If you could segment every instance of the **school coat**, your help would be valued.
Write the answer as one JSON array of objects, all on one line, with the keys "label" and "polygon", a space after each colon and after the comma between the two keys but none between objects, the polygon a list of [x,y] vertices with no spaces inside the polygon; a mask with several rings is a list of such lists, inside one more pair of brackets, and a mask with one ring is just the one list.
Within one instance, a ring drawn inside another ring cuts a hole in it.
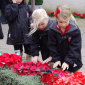
[{"label": "school coat", "polygon": [[49,30],[49,31],[48,46],[50,51],[50,55],[53,57],[52,61],[56,62],[57,61],[61,61],[61,63],[65,62],[70,65],[69,70],[73,72],[81,68],[82,67],[81,52],[81,34],[80,30],[76,24],[75,25],[69,24],[70,29],[67,31],[66,31],[65,35],[62,35],[60,31],[56,28],[57,21],[55,22],[54,23],[54,24],[52,28],[52,29]]},{"label": "school coat", "polygon": [[29,5],[25,3],[24,5],[24,1],[22,1],[22,3],[18,5],[19,4],[13,3],[6,6],[5,15],[8,22],[9,28],[7,40],[7,44],[12,45],[16,45],[29,44],[30,43],[29,40],[28,34],[30,30],[30,25],[31,21],[30,23],[29,18],[31,16],[32,12],[32,10]]},{"label": "school coat", "polygon": [[52,25],[53,22],[54,21],[49,18],[49,20],[47,26],[44,31],[43,31],[39,29],[35,32],[32,34],[32,39],[31,48],[32,54],[31,52],[32,56],[39,56],[39,51],[40,49],[42,56],[43,61],[44,60],[50,56],[50,54],[49,50],[47,46],[48,40],[48,35],[49,29],[52,27],[53,23]]},{"label": "school coat", "polygon": [[3,14],[5,14],[5,8],[9,3],[10,5],[10,1],[8,0],[0,0],[0,9]]}]

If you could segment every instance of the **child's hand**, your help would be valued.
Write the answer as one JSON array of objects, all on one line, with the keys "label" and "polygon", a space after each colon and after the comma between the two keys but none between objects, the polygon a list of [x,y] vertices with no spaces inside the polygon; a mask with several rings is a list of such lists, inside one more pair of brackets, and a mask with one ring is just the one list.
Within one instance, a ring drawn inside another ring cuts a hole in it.
[{"label": "child's hand", "polygon": [[50,57],[43,61],[42,64],[50,62],[52,59],[51,55]]},{"label": "child's hand", "polygon": [[16,3],[16,0],[12,0],[13,3]]},{"label": "child's hand", "polygon": [[39,57],[38,56],[34,56],[32,60],[32,62],[36,64],[39,60]]},{"label": "child's hand", "polygon": [[53,68],[56,68],[58,65],[61,66],[61,62],[59,61],[58,61],[54,63]]},{"label": "child's hand", "polygon": [[68,71],[69,65],[68,64],[64,62],[65,63],[63,63],[61,68],[64,70],[67,69]]},{"label": "child's hand", "polygon": [[33,23],[31,23],[30,26],[31,29],[33,27]]}]

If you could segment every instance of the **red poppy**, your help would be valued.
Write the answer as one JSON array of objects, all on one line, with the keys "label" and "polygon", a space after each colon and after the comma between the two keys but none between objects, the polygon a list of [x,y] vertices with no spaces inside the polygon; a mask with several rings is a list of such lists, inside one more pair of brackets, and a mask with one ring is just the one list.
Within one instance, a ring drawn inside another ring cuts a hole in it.
[{"label": "red poppy", "polygon": [[85,18],[85,13],[84,13],[80,16],[83,18]]},{"label": "red poppy", "polygon": [[54,14],[54,12],[51,12],[51,14]]},{"label": "red poppy", "polygon": [[48,11],[47,14],[48,15],[49,15]]},{"label": "red poppy", "polygon": [[9,57],[9,54],[8,53],[5,53],[0,56],[4,58]]},{"label": "red poppy", "polygon": [[63,77],[57,80],[53,85],[84,85],[85,83],[85,75],[81,72],[77,72],[73,74],[68,77]]},{"label": "red poppy", "polygon": [[75,12],[73,14],[77,16],[81,16],[82,15]]}]

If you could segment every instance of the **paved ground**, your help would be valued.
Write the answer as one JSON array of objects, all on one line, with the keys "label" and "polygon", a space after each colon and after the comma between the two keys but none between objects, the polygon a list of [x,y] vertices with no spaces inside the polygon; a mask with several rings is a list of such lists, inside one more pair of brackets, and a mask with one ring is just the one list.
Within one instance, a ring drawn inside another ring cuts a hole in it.
[{"label": "paved ground", "polygon": [[[6,42],[8,29],[8,25],[6,24],[2,24],[2,28],[4,35],[4,39],[2,40],[0,40],[0,52],[12,54],[10,53],[14,53],[14,50],[12,45],[7,45]],[[85,72],[85,19],[78,19],[80,20],[77,19],[78,26],[79,26],[81,31],[82,37],[82,51],[81,49],[82,55],[83,67],[81,69],[82,72]],[[40,60],[43,60],[41,58],[41,54],[40,56]],[[25,54],[24,55],[25,57]]]}]

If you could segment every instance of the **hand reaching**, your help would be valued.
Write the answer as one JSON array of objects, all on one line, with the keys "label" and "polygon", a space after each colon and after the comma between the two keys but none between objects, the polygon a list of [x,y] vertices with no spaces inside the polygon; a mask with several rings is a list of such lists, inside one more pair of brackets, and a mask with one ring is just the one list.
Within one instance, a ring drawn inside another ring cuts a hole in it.
[{"label": "hand reaching", "polygon": [[32,60],[32,62],[36,64],[39,60],[39,57],[38,56],[34,56]]},{"label": "hand reaching", "polygon": [[50,57],[43,61],[42,64],[50,62],[52,59],[51,55]]},{"label": "hand reaching", "polygon": [[61,62],[59,61],[58,61],[54,63],[53,68],[56,68],[58,65],[61,66]]},{"label": "hand reaching", "polygon": [[69,65],[68,64],[64,62],[65,63],[63,63],[61,68],[63,69],[61,70],[66,70],[67,69],[68,71]]}]

